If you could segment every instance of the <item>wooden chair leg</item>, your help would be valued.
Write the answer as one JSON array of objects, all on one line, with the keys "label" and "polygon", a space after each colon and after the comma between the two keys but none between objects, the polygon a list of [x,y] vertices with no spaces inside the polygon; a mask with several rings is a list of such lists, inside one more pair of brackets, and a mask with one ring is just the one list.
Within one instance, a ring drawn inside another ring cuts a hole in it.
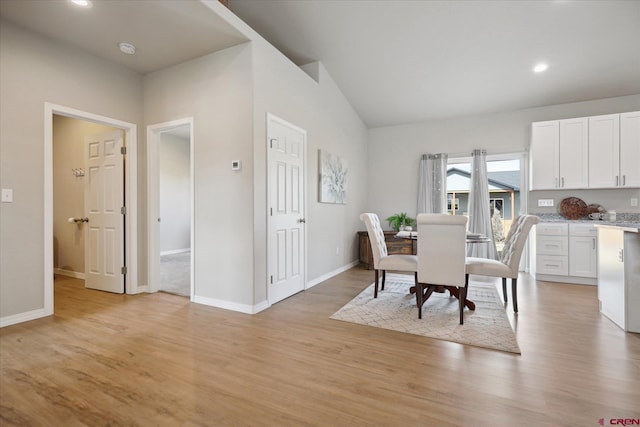
[{"label": "wooden chair leg", "polygon": [[503,297],[505,304],[507,301],[507,280],[504,276],[502,279],[502,281]]},{"label": "wooden chair leg", "polygon": [[517,278],[513,278],[512,281],[512,292],[513,308],[515,313],[519,312],[518,311],[517,298]]},{"label": "wooden chair leg", "polygon": [[463,315],[467,290],[466,286],[464,287],[460,287],[459,290],[459,297],[460,317],[460,324],[463,325]]},{"label": "wooden chair leg", "polygon": [[379,274],[379,270],[375,269],[375,273],[374,292],[374,298],[377,298],[378,294],[378,290]]},{"label": "wooden chair leg", "polygon": [[416,288],[416,303],[418,310],[418,318],[422,320],[422,307],[426,301],[430,298],[431,294],[435,291],[438,286],[437,285],[433,285],[422,283],[416,283],[415,290]]},{"label": "wooden chair leg", "polygon": [[382,281],[381,290],[384,290],[385,288],[386,274],[386,270],[382,270]]}]

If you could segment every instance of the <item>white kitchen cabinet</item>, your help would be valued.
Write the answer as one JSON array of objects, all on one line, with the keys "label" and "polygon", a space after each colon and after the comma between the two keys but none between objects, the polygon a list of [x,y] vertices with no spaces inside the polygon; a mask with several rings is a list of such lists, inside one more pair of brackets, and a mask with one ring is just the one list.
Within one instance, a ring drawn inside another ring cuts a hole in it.
[{"label": "white kitchen cabinet", "polygon": [[589,156],[590,160],[589,175],[589,184],[590,188],[610,188],[619,186],[620,182],[620,115],[617,114],[589,117]]},{"label": "white kitchen cabinet", "polygon": [[640,111],[632,112],[620,114],[620,174],[619,183],[621,187],[640,187]]},{"label": "white kitchen cabinet", "polygon": [[638,229],[627,229],[623,227],[607,226],[598,226],[598,296],[601,314],[602,313],[625,331],[640,333],[640,283],[640,234]]},{"label": "white kitchen cabinet", "polygon": [[568,276],[568,223],[539,223],[536,227],[536,279],[543,275],[549,275]]},{"label": "white kitchen cabinet", "polygon": [[537,190],[556,189],[559,178],[558,176],[559,164],[559,121],[555,121],[537,122],[532,124],[532,129],[530,153],[530,186],[532,190]]},{"label": "white kitchen cabinet", "polygon": [[595,278],[597,277],[597,233],[595,227],[591,224],[569,224],[569,276]]},{"label": "white kitchen cabinet", "polygon": [[561,256],[543,255],[539,254],[536,256],[537,270],[536,280],[546,280],[540,275],[568,276],[568,256]]},{"label": "white kitchen cabinet", "polygon": [[577,119],[560,120],[559,166],[559,182],[558,187],[564,189],[588,188],[589,168],[588,135],[588,118],[575,118]]},{"label": "white kitchen cabinet", "polygon": [[530,154],[530,190],[538,190],[602,188],[640,188],[640,111],[632,112],[562,120],[558,120],[532,123]]},{"label": "white kitchen cabinet", "polygon": [[588,188],[589,159],[588,144],[588,118],[578,118],[557,121],[537,122],[532,124],[532,131],[530,152],[531,190],[537,190]]},{"label": "white kitchen cabinet", "polygon": [[593,223],[539,223],[536,228],[536,240],[535,244],[536,256],[536,279],[568,283],[595,285],[597,274],[597,236]]},{"label": "white kitchen cabinet", "polygon": [[589,174],[589,188],[623,188],[640,187],[640,111],[628,113],[589,117],[589,157],[590,161]]}]

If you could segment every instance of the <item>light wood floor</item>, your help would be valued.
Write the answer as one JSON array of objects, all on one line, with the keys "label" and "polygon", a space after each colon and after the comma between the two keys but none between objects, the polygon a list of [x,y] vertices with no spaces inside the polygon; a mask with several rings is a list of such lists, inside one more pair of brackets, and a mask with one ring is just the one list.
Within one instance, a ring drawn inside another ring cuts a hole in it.
[{"label": "light wood floor", "polygon": [[640,418],[640,335],[625,333],[598,313],[596,287],[537,282],[521,276],[519,296],[520,313],[514,318],[510,304],[506,310],[516,331],[522,356],[333,320],[328,317],[372,282],[373,272],[355,268],[252,316],[190,303],[187,298],[167,294],[117,295],[84,289],[78,280],[59,277],[55,282],[55,316],[0,329],[0,425],[51,426],[141,425],[146,426],[301,426],[597,426],[600,418]]}]

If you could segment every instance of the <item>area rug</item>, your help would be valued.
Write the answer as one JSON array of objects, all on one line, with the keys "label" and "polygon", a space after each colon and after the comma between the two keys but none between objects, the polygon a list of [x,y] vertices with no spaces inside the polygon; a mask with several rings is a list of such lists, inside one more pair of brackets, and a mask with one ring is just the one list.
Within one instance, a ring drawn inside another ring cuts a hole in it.
[{"label": "area rug", "polygon": [[476,310],[472,311],[465,308],[463,325],[459,325],[459,304],[457,299],[449,296],[448,291],[444,293],[433,293],[423,306],[423,318],[418,320],[418,312],[415,301],[415,295],[409,294],[409,289],[413,282],[413,277],[387,274],[384,291],[379,291],[377,300],[373,298],[373,283],[333,315],[331,319],[339,320],[439,339],[474,346],[520,354],[519,347],[495,285],[480,283],[470,283],[467,298],[476,304]]}]

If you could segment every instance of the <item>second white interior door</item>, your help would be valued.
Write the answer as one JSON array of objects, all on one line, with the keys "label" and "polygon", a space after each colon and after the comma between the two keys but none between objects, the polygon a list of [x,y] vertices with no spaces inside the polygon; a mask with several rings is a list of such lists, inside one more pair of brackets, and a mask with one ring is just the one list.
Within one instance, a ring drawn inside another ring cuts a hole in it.
[{"label": "second white interior door", "polygon": [[268,242],[269,274],[268,297],[270,305],[305,289],[306,246],[305,239],[305,164],[306,132],[282,120],[269,115],[267,136],[269,165],[269,231]]}]

